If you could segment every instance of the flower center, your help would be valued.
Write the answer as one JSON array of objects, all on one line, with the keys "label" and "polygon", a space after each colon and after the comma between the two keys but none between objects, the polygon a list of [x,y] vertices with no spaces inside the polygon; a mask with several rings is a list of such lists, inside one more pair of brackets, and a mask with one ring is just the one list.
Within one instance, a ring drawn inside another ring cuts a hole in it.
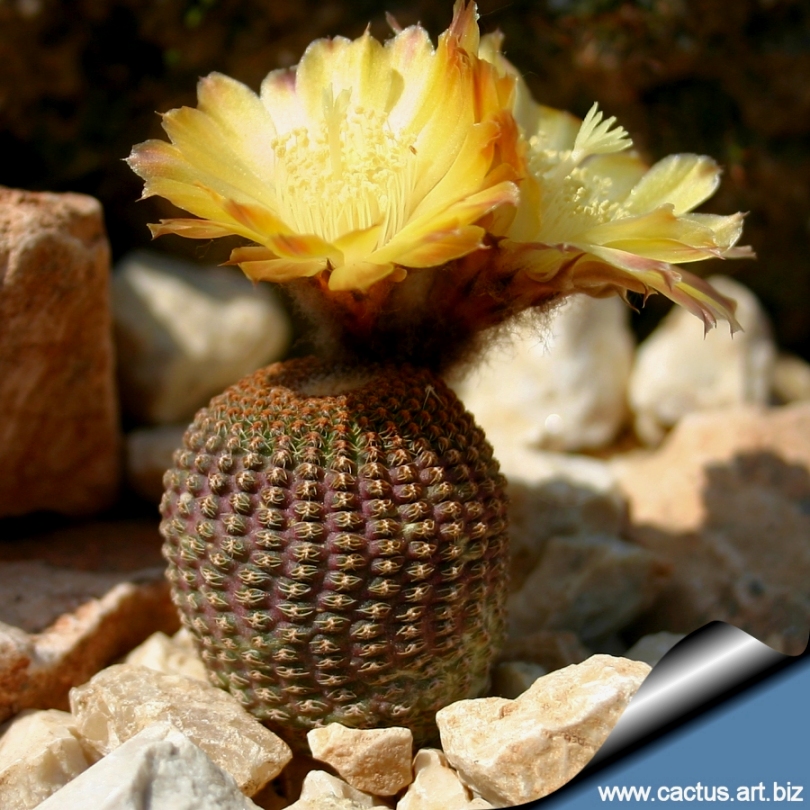
[{"label": "flower center", "polygon": [[621,216],[623,212],[621,205],[610,198],[611,178],[604,176],[595,176],[579,167],[571,168],[564,174],[557,174],[556,168],[570,160],[568,153],[542,152],[534,154],[531,163],[533,171],[546,180],[542,185],[542,199],[540,207],[540,228],[536,237],[537,241],[555,244],[576,242],[578,237],[590,228]]},{"label": "flower center", "polygon": [[615,125],[615,118],[603,119],[603,114],[595,103],[583,121],[571,149],[562,151],[549,148],[543,133],[530,138],[532,156],[530,165],[535,176],[541,178],[542,194],[540,206],[540,228],[535,240],[552,244],[576,243],[578,237],[592,227],[620,217],[625,213],[620,204],[611,198],[611,177],[587,171],[587,160],[593,156],[621,152],[633,145],[624,128]]},{"label": "flower center", "polygon": [[348,233],[382,225],[376,246],[384,244],[406,223],[412,207],[410,196],[415,176],[415,155],[411,143],[391,129],[384,114],[349,104],[349,91],[343,91],[334,99],[331,86],[324,93],[322,128],[298,128],[274,140],[272,147],[276,156],[278,179],[277,191],[281,206],[282,217],[292,229],[300,233],[314,234],[331,242]]}]

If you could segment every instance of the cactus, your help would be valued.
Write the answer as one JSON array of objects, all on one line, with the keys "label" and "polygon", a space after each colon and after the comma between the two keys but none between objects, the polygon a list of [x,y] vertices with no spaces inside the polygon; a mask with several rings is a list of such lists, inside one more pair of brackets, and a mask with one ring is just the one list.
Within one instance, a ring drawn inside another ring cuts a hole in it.
[{"label": "cactus", "polygon": [[505,615],[506,516],[502,477],[483,434],[449,388],[431,372],[407,367],[368,366],[359,379],[355,369],[336,370],[310,358],[273,365],[231,387],[197,415],[166,479],[162,527],[173,595],[187,628],[200,640],[202,655],[217,684],[231,691],[247,709],[299,746],[306,731],[329,721],[376,726],[407,725],[422,742],[431,740],[435,711],[455,700],[479,695],[485,685],[491,659],[501,640]]}]

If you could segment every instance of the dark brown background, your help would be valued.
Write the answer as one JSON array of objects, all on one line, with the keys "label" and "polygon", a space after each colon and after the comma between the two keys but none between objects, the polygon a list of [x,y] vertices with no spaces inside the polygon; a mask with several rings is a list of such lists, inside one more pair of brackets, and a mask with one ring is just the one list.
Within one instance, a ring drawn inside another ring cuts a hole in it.
[{"label": "dark brown background", "polygon": [[[504,30],[507,56],[525,73],[538,101],[583,115],[595,99],[630,131],[638,148],[652,161],[677,150],[710,153],[726,167],[721,190],[704,210],[726,213],[749,211],[744,241],[754,245],[759,261],[704,265],[705,272],[729,272],[754,289],[772,315],[779,344],[810,359],[810,2],[806,0],[524,0],[483,0],[480,5],[482,31]],[[385,10],[391,11],[403,26],[419,21],[435,36],[448,25],[452,2],[289,0],[0,0],[0,184],[38,190],[75,190],[95,195],[103,202],[115,257],[149,241],[145,223],[167,212],[157,200],[135,204],[141,186],[122,161],[132,144],[160,133],[157,111],[195,102],[195,79],[213,70],[224,71],[256,88],[268,70],[296,63],[310,40],[327,35],[358,36],[369,21],[376,36],[386,37]],[[219,249],[168,237],[156,244],[160,249],[217,258]],[[665,309],[665,302],[655,301],[635,322],[643,336]]]}]

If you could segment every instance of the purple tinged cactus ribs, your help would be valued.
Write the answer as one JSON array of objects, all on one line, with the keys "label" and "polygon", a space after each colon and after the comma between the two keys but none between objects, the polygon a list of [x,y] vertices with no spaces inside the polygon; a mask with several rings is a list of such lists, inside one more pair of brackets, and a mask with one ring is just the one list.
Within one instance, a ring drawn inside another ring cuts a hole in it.
[{"label": "purple tinged cactus ribs", "polygon": [[483,434],[450,389],[430,372],[410,367],[365,366],[360,381],[349,367],[350,390],[340,392],[341,371],[310,358],[273,365],[231,387],[198,414],[165,477],[162,530],[173,596],[186,626],[195,635],[214,682],[233,693],[245,707],[293,743],[303,747],[305,732],[328,721],[367,726],[405,725],[424,743],[433,738],[435,712],[453,700],[480,695],[504,629],[507,545],[504,481]]}]

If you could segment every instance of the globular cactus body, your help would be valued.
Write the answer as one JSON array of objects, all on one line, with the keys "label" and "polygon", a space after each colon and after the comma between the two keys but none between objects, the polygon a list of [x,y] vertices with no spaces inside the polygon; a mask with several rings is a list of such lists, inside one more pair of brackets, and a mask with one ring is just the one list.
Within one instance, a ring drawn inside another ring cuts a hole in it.
[{"label": "globular cactus body", "polygon": [[504,630],[507,550],[504,482],[485,437],[450,389],[428,371],[398,366],[331,369],[313,358],[271,365],[232,387],[198,414],[166,475],[161,528],[173,596],[184,622],[196,638],[213,681],[235,695],[247,709],[300,748],[307,730],[334,720],[354,727],[409,726],[420,742],[435,735],[434,713],[449,702],[480,695]]}]

